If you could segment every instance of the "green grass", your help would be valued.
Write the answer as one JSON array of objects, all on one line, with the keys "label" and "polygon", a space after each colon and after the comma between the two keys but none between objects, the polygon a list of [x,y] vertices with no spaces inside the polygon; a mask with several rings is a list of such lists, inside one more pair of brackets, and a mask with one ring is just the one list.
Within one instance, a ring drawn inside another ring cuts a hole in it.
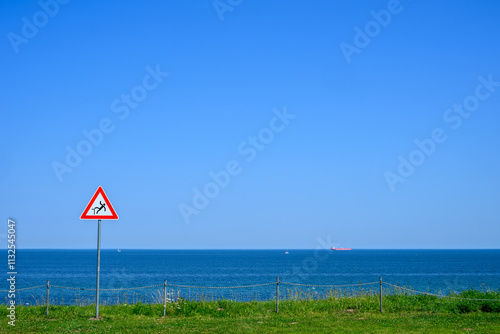
[{"label": "green grass", "polygon": [[[161,332],[182,333],[387,333],[500,333],[500,302],[484,301],[467,301],[421,295],[411,295],[400,294],[384,296],[384,313],[379,312],[380,305],[378,296],[367,295],[350,298],[329,298],[318,300],[289,300],[280,302],[280,312],[276,314],[276,303],[272,301],[237,302],[225,300],[215,301],[189,301],[183,300],[167,304],[167,316],[163,317],[163,305],[159,304],[108,305],[100,307],[101,320],[94,320],[96,306],[50,306],[48,318],[45,314],[46,310],[44,306],[21,306],[16,309],[16,331],[24,333],[76,333],[80,332],[111,333],[157,333]],[[455,296],[474,298],[500,299],[500,292],[482,292],[475,290],[469,290]],[[4,305],[0,310],[1,319],[0,332],[12,331],[12,327],[7,324],[7,310]]]}]

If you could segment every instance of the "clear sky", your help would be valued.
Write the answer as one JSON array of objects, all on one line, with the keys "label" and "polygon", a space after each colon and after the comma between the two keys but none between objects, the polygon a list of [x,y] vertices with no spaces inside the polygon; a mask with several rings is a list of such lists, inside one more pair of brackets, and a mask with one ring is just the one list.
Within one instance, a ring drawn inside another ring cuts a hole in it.
[{"label": "clear sky", "polygon": [[149,1],[4,1],[0,12],[1,42],[1,125],[0,206],[5,225],[0,245],[6,246],[7,217],[16,219],[18,248],[96,248],[97,221],[78,219],[99,185],[103,187],[120,220],[102,222],[102,248],[193,249],[313,248],[327,244],[356,248],[500,248],[500,130],[500,3],[496,1],[251,1],[247,0]]}]

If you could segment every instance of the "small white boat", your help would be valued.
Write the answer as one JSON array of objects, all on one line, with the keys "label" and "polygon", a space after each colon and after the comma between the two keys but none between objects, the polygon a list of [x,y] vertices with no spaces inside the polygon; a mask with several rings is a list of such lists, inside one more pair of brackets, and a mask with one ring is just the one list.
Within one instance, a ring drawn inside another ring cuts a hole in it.
[{"label": "small white boat", "polygon": [[119,250],[118,248],[117,252],[121,252],[120,248]]},{"label": "small white boat", "polygon": [[289,254],[288,250],[287,252],[286,250],[285,254]]}]

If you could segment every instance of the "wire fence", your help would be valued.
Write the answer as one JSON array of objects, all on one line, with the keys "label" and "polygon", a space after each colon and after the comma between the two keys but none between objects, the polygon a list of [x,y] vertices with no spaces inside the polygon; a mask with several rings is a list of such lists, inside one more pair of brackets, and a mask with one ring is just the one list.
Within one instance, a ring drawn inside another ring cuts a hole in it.
[{"label": "wire fence", "polygon": [[[305,284],[280,281],[278,276],[276,281],[272,282],[249,285],[229,286],[202,286],[171,284],[165,280],[163,284],[159,284],[136,287],[99,289],[99,304],[104,305],[133,304],[139,303],[164,304],[164,316],[167,303],[174,303],[180,300],[203,301],[209,301],[228,300],[244,302],[255,301],[276,301],[276,312],[279,312],[279,301],[296,300],[315,300],[331,298],[350,298],[358,296],[377,296],[380,300],[380,311],[383,312],[383,296],[402,295],[426,295],[444,299],[468,301],[500,302],[500,299],[468,298],[422,291],[382,281],[382,277],[376,282],[352,284]],[[46,285],[42,285],[15,289],[17,299],[22,300],[22,304],[35,305],[46,305],[48,317],[49,311],[49,305],[75,305],[82,306],[91,305],[96,302],[96,288],[73,287],[53,285],[48,280]],[[0,290],[0,292],[14,292],[11,290]],[[46,295],[38,291],[45,290]],[[7,304],[7,297],[4,303]]]},{"label": "wire fence", "polygon": [[396,291],[396,293],[407,292],[409,292],[420,295],[425,295],[432,296],[440,298],[446,298],[459,300],[478,301],[500,301],[500,299],[484,299],[472,298],[468,298],[453,296],[448,296],[440,294],[436,294],[428,292],[420,291],[409,288],[396,285],[384,282],[382,283],[385,285],[394,288]]}]

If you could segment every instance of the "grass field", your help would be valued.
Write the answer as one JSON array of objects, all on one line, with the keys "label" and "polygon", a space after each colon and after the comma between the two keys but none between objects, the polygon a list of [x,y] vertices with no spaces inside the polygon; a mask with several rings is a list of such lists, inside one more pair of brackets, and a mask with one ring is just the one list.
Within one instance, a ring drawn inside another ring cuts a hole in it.
[{"label": "grass field", "polygon": [[[304,333],[500,333],[500,302],[444,299],[422,295],[400,295],[384,296],[384,313],[379,312],[380,305],[378,297],[369,295],[352,298],[331,298],[319,300],[293,300],[280,302],[280,312],[276,314],[276,305],[274,301],[237,302],[225,300],[209,302],[181,301],[167,304],[166,317],[163,317],[163,304],[144,304],[101,306],[100,311],[100,320],[95,320],[95,306],[50,306],[49,317],[45,315],[46,310],[44,306],[16,307],[16,329],[8,324],[7,309],[4,305],[1,309],[2,321],[0,325],[1,332],[39,333],[76,333],[80,332],[111,333]],[[462,293],[460,297],[477,298],[500,299],[500,292],[482,292],[471,290]]]}]

